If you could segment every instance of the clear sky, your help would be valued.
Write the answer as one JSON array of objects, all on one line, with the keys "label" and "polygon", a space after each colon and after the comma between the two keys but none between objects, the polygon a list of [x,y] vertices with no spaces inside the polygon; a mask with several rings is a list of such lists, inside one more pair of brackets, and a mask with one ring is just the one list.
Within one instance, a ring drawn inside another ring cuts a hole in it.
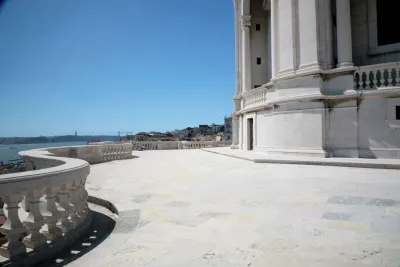
[{"label": "clear sky", "polygon": [[8,0],[0,11],[0,136],[29,136],[73,134],[76,129],[79,134],[106,134],[121,131],[163,131],[201,124],[222,123],[225,115],[229,115],[233,109],[232,99],[235,89],[234,12],[232,0],[52,0]]}]

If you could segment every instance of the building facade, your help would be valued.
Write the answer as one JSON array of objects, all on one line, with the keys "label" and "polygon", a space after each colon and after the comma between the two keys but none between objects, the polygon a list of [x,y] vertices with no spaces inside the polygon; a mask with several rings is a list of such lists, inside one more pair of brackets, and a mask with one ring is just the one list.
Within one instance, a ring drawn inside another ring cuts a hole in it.
[{"label": "building facade", "polygon": [[234,0],[236,41],[236,92],[234,96],[234,112],[232,113],[233,141],[232,149],[252,150],[274,154],[333,157],[400,158],[400,37],[397,33],[395,22],[400,5],[399,0],[306,0],[307,4],[300,0]]}]

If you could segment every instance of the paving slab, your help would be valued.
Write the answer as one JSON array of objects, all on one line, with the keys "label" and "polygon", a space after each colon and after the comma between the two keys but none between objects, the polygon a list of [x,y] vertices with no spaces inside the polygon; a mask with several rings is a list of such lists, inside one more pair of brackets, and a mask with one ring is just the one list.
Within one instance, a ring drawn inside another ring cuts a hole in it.
[{"label": "paving slab", "polygon": [[355,158],[328,158],[312,157],[298,156],[276,155],[271,155],[267,153],[249,151],[233,150],[228,147],[219,147],[217,148],[207,148],[201,149],[204,151],[250,161],[257,163],[289,164],[313,165],[318,166],[331,166],[346,167],[367,168],[390,169],[400,169],[400,159],[377,159]]},{"label": "paving slab", "polygon": [[164,151],[139,151],[133,153],[139,158],[92,165],[86,188],[90,194],[113,202],[119,213],[115,228],[108,238],[91,251],[70,264],[72,266],[169,266],[174,267],[209,266],[228,267],[239,266],[274,267],[345,266],[400,267],[400,170],[347,167],[269,164],[256,164],[252,161],[223,156],[200,150],[168,150]]}]

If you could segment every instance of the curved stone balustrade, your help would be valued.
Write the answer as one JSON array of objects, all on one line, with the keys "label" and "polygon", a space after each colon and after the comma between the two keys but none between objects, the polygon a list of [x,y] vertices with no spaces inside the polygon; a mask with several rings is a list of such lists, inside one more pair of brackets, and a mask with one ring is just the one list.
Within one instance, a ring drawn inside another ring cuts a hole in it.
[{"label": "curved stone balustrade", "polygon": [[[59,247],[77,237],[77,233],[90,226],[89,210],[87,204],[88,195],[85,189],[85,183],[90,170],[88,162],[79,159],[67,158],[57,158],[48,151],[39,149],[20,152],[21,157],[41,167],[37,170],[10,174],[0,175],[0,196],[4,205],[4,213],[7,219],[0,231],[6,238],[8,242],[0,246],[0,255],[11,260],[25,256],[29,253],[36,255],[46,247],[53,246]],[[19,211],[20,206],[27,212]]]},{"label": "curved stone balustrade", "polygon": [[267,104],[267,91],[270,89],[265,87],[259,87],[261,88],[254,89],[247,92],[243,95],[243,108],[247,109],[250,108],[257,106],[261,106],[262,105]]},{"label": "curved stone balustrade", "polygon": [[132,158],[132,143],[122,143],[120,144],[103,144],[82,146],[60,147],[23,151],[19,153],[27,164],[27,168],[33,171],[0,175],[0,198],[4,205],[3,209],[7,219],[5,223],[1,226],[0,231],[6,238],[7,242],[0,247],[0,260],[4,261],[4,257],[12,262],[18,261],[17,266],[34,264],[61,250],[81,236],[90,225],[91,218],[87,202],[88,196],[85,186],[86,179],[90,172],[90,163],[95,163]]}]

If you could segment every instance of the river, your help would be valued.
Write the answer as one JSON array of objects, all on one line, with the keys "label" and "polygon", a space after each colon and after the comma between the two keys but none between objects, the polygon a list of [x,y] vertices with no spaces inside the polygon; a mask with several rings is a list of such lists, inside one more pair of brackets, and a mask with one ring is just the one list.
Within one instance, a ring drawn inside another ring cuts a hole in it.
[{"label": "river", "polygon": [[51,143],[29,144],[16,144],[4,145],[0,145],[0,162],[2,162],[5,164],[12,160],[16,159],[20,159],[18,152],[21,151],[32,149],[51,147],[69,146],[84,145],[88,143],[86,142],[62,142],[58,143]]}]

